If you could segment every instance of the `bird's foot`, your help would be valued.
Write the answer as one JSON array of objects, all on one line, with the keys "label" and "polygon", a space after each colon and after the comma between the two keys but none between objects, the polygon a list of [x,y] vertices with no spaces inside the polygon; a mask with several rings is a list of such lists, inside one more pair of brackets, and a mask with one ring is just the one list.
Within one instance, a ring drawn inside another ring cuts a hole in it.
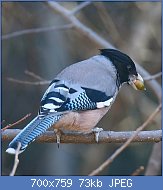
[{"label": "bird's foot", "polygon": [[99,135],[102,130],[103,132],[103,128],[101,128],[95,127],[97,128],[93,128],[92,131],[92,133],[93,131],[95,135],[95,139],[98,144],[99,139]]},{"label": "bird's foot", "polygon": [[59,148],[60,144],[61,133],[60,130],[56,129],[54,129],[54,132],[56,136],[56,140],[58,148]]}]

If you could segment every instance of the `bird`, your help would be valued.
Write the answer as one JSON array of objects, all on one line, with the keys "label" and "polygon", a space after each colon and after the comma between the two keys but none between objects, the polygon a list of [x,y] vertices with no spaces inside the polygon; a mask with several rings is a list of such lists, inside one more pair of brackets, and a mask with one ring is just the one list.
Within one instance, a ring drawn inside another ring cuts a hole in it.
[{"label": "bird", "polygon": [[115,100],[120,89],[125,83],[132,86],[136,90],[145,90],[144,81],[142,77],[137,71],[134,61],[126,54],[116,49],[100,49],[98,54],[87,59],[71,65],[63,70],[54,78],[45,92],[40,102],[38,114],[9,144],[6,152],[10,154],[16,154],[16,150],[18,149],[18,143],[20,143],[20,148],[18,154],[22,153],[27,147],[33,141],[47,130],[53,129],[57,137],[57,142],[59,145],[61,134],[66,131],[73,132],[88,133],[95,132],[96,136],[96,140],[98,143],[98,137],[99,133],[102,129],[95,126],[110,109]]}]

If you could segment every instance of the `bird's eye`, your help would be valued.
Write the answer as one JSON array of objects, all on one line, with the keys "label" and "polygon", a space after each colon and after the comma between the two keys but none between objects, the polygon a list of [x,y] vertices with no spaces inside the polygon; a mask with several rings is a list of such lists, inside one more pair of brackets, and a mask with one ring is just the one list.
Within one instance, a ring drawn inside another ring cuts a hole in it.
[{"label": "bird's eye", "polygon": [[129,72],[132,71],[132,67],[129,65],[128,64],[127,68]]}]

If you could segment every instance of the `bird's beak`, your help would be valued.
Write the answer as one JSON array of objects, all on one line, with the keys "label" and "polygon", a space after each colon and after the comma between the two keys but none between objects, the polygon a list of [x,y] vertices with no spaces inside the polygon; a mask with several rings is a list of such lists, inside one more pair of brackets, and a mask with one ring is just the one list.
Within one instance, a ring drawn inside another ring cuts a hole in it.
[{"label": "bird's beak", "polygon": [[140,74],[139,73],[137,77],[136,75],[136,79],[135,77],[131,77],[130,80],[129,84],[136,90],[146,90],[144,85],[144,81]]}]

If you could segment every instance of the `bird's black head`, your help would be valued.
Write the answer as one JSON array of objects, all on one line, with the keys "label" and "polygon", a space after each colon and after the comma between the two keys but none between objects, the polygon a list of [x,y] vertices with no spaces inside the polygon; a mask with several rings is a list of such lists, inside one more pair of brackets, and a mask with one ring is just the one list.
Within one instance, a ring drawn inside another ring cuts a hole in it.
[{"label": "bird's black head", "polygon": [[130,76],[134,76],[137,77],[138,75],[135,65],[131,58],[127,55],[123,53],[118,50],[112,49],[100,49],[102,55],[108,58],[112,63],[115,67],[117,71],[118,76],[121,84],[125,82],[129,82],[130,80]]}]

